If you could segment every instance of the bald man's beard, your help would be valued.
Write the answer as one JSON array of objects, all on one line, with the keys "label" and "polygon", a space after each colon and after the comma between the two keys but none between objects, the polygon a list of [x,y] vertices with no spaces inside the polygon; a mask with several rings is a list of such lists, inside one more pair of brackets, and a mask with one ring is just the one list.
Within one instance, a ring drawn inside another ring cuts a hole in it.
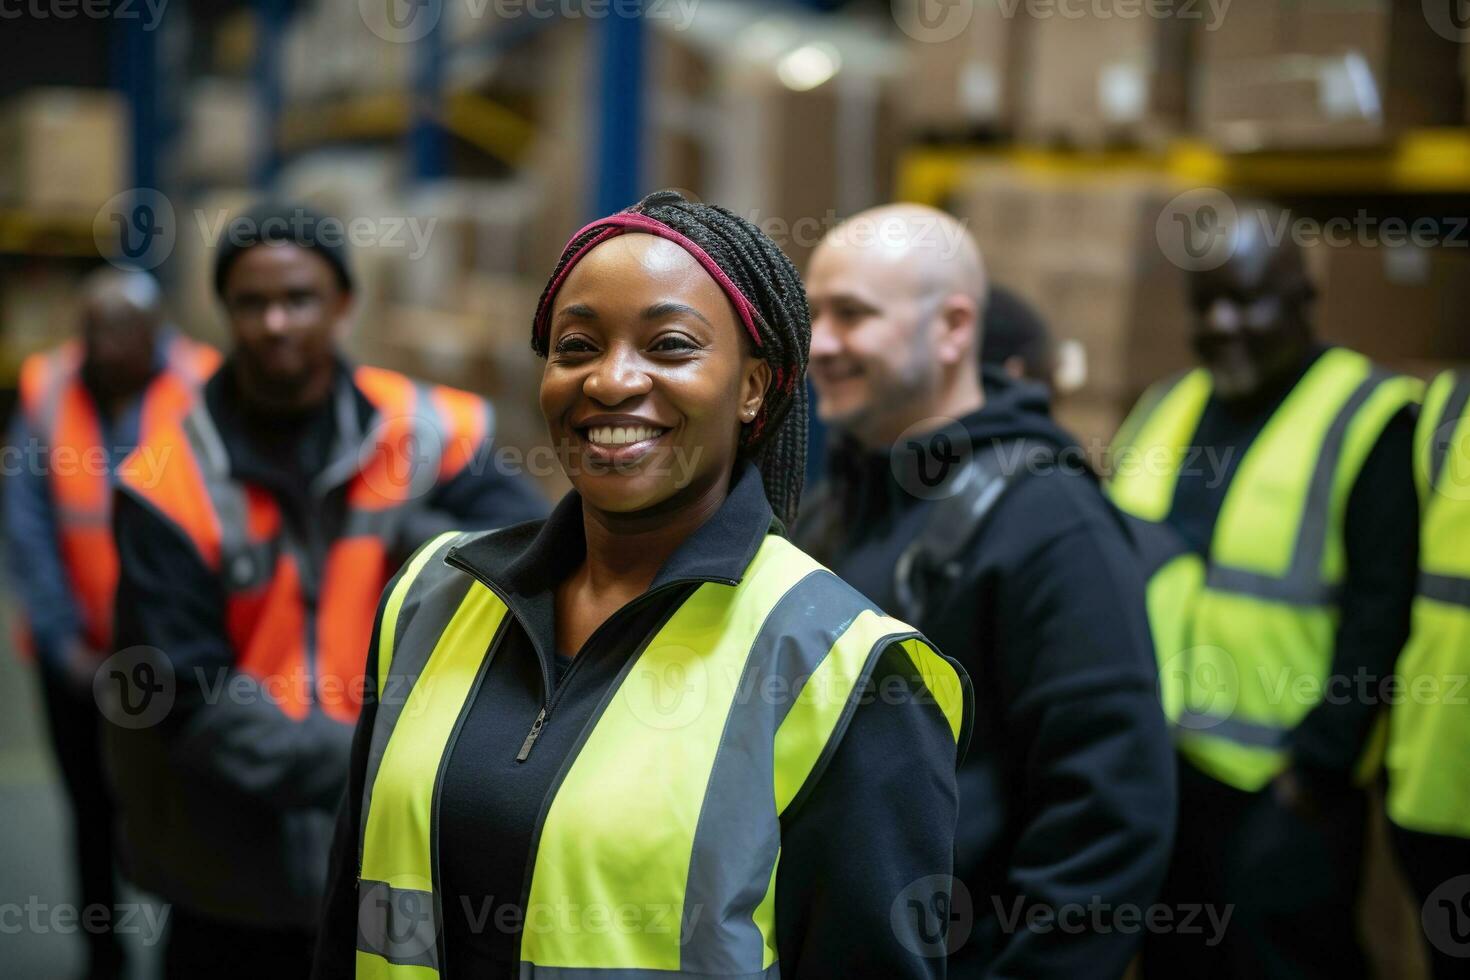
[{"label": "bald man's beard", "polygon": [[846,406],[829,405],[825,410],[819,393],[818,413],[823,422],[872,449],[883,449],[908,425],[930,414],[927,408],[938,396],[939,378],[936,366],[915,355],[895,370],[888,364],[864,364],[857,381],[865,388],[861,398]]}]

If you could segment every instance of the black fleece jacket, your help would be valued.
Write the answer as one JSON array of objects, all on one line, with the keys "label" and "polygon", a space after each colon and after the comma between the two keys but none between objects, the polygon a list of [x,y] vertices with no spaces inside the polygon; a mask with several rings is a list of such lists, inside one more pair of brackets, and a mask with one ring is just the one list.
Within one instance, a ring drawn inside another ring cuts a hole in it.
[{"label": "black fleece jacket", "polygon": [[[967,758],[961,768],[956,873],[968,890],[975,920],[968,941],[950,957],[949,973],[957,977],[1116,977],[1122,974],[1138,942],[1137,930],[1113,928],[1107,922],[1120,906],[1146,907],[1156,896],[1171,849],[1175,806],[1174,757],[1157,696],[1156,670],[1144,603],[1144,587],[1127,534],[1072,439],[1050,419],[1044,389],[987,371],[985,407],[961,420],[973,446],[1045,443],[1056,451],[1060,465],[1032,469],[1009,486],[968,550],[954,596],[915,625],[970,672],[976,693],[976,726]],[[935,504],[907,492],[893,472],[906,455],[866,454],[849,444],[836,447],[823,500],[837,509],[838,538],[824,548],[799,532],[798,541],[883,608],[900,617],[892,577],[899,555],[925,525]]]},{"label": "black fleece jacket", "polygon": [[[462,717],[444,763],[437,823],[445,955],[440,971],[448,978],[516,978],[528,875],[538,824],[566,766],[599,712],[626,662],[703,581],[738,581],[766,534],[776,529],[757,471],[743,463],[721,508],[682,544],[659,572],[648,591],[619,610],[589,638],[550,693],[554,706],[524,762],[515,758],[543,703],[544,677],[555,676],[554,588],[579,566],[586,551],[580,496],[569,493],[548,519],[476,539],[461,548],[459,557],[508,599],[513,619]],[[943,955],[927,955],[913,923],[896,920],[915,884],[950,874],[957,805],[954,738],[942,714],[901,649],[891,645],[879,658],[845,732],[825,768],[783,815],[775,900],[776,938],[782,978],[943,978]],[[355,969],[358,853],[363,786],[376,706],[376,645],[369,649],[363,710],[353,746],[348,789],[339,817],[313,977],[322,980],[353,977]]]}]

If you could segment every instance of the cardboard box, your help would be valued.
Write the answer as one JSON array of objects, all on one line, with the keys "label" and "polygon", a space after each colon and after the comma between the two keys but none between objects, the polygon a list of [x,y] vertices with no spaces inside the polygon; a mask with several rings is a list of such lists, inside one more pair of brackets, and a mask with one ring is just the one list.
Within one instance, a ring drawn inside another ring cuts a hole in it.
[{"label": "cardboard box", "polygon": [[1220,148],[1242,152],[1276,149],[1348,147],[1380,143],[1409,127],[1453,124],[1462,118],[1461,104],[1464,94],[1457,67],[1461,45],[1436,31],[1419,0],[1299,0],[1288,4],[1235,5],[1216,30],[1202,32],[1199,39],[1197,123],[1201,134]]},{"label": "cardboard box", "polygon": [[[552,500],[562,496],[570,486],[552,452],[537,393],[545,364],[529,348],[529,322],[511,324],[517,317],[488,318],[481,312],[458,312],[397,306],[386,312],[382,356],[377,362],[420,378],[468,390],[489,398],[494,405],[497,464],[532,478]],[[500,342],[517,332],[523,343],[512,345]]]},{"label": "cardboard box", "polygon": [[36,262],[10,269],[0,281],[0,387],[13,388],[18,382],[20,365],[27,355],[52,347],[75,335],[79,327],[78,277],[54,264]]},{"label": "cardboard box", "polygon": [[1406,243],[1394,247],[1354,245],[1342,247],[1317,246],[1316,251],[1325,252],[1326,270],[1321,286],[1316,321],[1325,340],[1352,348],[1388,365],[1403,365],[1418,361],[1470,361],[1470,331],[1465,328],[1465,313],[1470,307],[1470,248],[1447,246],[1425,248]]},{"label": "cardboard box", "polygon": [[779,244],[800,270],[812,251],[837,222],[856,212],[890,200],[896,159],[895,119],[882,80],[845,70],[819,86],[803,91],[789,88],[768,65],[748,63],[732,67],[724,93],[728,105],[714,199],[755,223]]},{"label": "cardboard box", "polygon": [[94,212],[127,186],[129,142],[127,135],[125,103],[113,92],[83,89],[41,88],[20,95],[5,107],[0,125],[0,199],[12,205],[53,212]]},{"label": "cardboard box", "polygon": [[1161,208],[1174,193],[1166,183],[1149,178],[1097,176],[1043,177],[999,166],[985,169],[967,184],[960,198],[960,216],[977,236],[991,281],[1004,283],[1038,308],[1057,341],[1075,340],[1085,350],[1087,374],[1079,395],[1086,399],[1129,404],[1152,382],[1192,364],[1188,340],[1190,318],[1183,271],[1169,262],[1156,241],[1155,225]]},{"label": "cardboard box", "polygon": [[910,134],[925,137],[965,137],[980,133],[1009,132],[1017,121],[1025,73],[1029,20],[1024,5],[1001,4],[1001,0],[975,0],[970,20],[964,30],[955,36],[924,39],[909,36],[906,41],[907,73],[896,85],[902,126]]},{"label": "cardboard box", "polygon": [[249,183],[254,177],[254,171],[264,149],[260,144],[263,120],[253,86],[247,82],[230,79],[206,78],[193,82],[187,87],[183,110],[183,132],[179,153],[181,175],[215,185],[235,185]]},{"label": "cardboard box", "polygon": [[[1035,17],[1029,28],[1029,49],[1023,97],[1022,133],[1029,141],[1094,146],[1117,142],[1153,144],[1184,129],[1188,108],[1188,67],[1192,29],[1202,5],[1178,4],[1182,14],[1166,16],[1124,15],[1099,5]],[[1176,0],[1161,0],[1153,6],[1163,6]]]}]

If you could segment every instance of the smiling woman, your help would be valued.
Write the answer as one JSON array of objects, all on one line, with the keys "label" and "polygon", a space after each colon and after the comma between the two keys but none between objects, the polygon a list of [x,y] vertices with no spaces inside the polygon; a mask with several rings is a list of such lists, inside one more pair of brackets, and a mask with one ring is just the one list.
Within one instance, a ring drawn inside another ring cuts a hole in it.
[{"label": "smiling woman", "polygon": [[799,501],[806,419],[802,391],[809,336],[805,294],[791,262],[753,226],[723,210],[663,193],[577,232],[549,281],[534,322],[533,345],[547,360],[539,401],[574,488],[548,519],[488,534],[447,535],[420,550],[385,593],[376,625],[347,801],[339,825],[316,975],[499,977],[904,977],[942,975],[956,812],[955,767],[967,738],[972,704],[967,677],[909,626],[889,617],[785,539],[785,523]]}]

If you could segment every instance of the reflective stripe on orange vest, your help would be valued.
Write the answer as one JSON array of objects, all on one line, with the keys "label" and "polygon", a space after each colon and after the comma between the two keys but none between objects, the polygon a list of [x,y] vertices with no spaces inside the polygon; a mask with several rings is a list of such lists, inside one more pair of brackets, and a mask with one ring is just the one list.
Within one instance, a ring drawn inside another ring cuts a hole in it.
[{"label": "reflective stripe on orange vest", "polygon": [[191,539],[204,563],[220,578],[226,597],[225,626],[238,670],[257,679],[289,718],[303,720],[317,703],[328,716],[348,723],[356,719],[361,704],[363,663],[380,594],[393,574],[389,556],[408,505],[463,469],[490,435],[489,405],[469,393],[420,384],[389,370],[359,367],[352,380],[377,408],[372,429],[361,435],[351,390],[343,388],[337,401],[339,444],[361,448],[340,454],[313,483],[319,495],[346,483],[347,510],[339,536],[331,542],[313,542],[286,525],[276,500],[267,490],[231,478],[228,451],[202,403],[150,444],[155,457],[169,459],[156,486],[144,486],[133,477],[124,484]]},{"label": "reflective stripe on orange vest", "polygon": [[[111,531],[110,447],[104,446],[98,409],[80,376],[85,353],[80,341],[71,341],[51,352],[30,357],[22,368],[20,400],[32,429],[47,450],[48,478],[57,521],[58,547],[74,597],[81,613],[86,642],[94,649],[103,650],[111,644],[114,595],[118,576],[118,559]],[[212,348],[175,334],[165,353],[166,367],[150,383],[143,395],[137,439],[141,445],[160,426],[181,416],[192,403],[201,384],[219,364],[219,354]]]}]

